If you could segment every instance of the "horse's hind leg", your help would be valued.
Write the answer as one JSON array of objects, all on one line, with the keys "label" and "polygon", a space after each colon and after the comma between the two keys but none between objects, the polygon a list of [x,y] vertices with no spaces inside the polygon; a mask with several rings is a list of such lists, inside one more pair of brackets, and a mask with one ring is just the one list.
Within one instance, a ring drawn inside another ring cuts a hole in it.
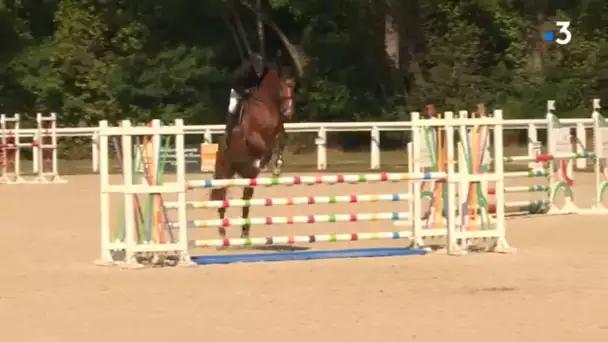
[{"label": "horse's hind leg", "polygon": [[[252,187],[245,187],[243,190],[243,195],[242,197],[243,201],[247,201],[253,198],[254,192],[254,188]],[[249,223],[245,221],[245,222],[242,226],[241,238],[249,238],[250,236],[250,225]],[[242,219],[246,221],[249,217],[250,211],[250,206],[243,205],[242,210]]]},{"label": "horse's hind leg", "polygon": [[[212,179],[231,179],[235,176],[235,172],[232,167],[225,159],[226,150],[220,150],[217,155],[214,174]],[[227,197],[227,190],[226,186],[221,188],[215,188],[211,190],[210,197],[210,201],[225,201]],[[218,214],[221,221],[225,218],[227,207],[218,208]],[[226,228],[221,225],[218,229],[219,234],[221,238],[226,238]]]},{"label": "horse's hind leg", "polygon": [[[241,238],[250,238],[250,224],[246,222],[249,217],[250,211],[250,206],[242,206],[242,219],[246,221],[242,226]],[[257,178],[261,170],[255,165],[251,164],[252,165],[243,166],[239,171],[240,175],[245,178]],[[254,194],[254,187],[245,187],[243,190],[243,194],[242,199],[245,201],[252,199]]]},{"label": "horse's hind leg", "polygon": [[[270,150],[269,144],[259,132],[252,132],[247,135],[246,140],[251,149],[255,151],[259,151],[261,153]],[[261,159],[256,161],[257,163],[256,168],[261,167],[266,155],[262,155]],[[243,170],[249,173],[249,170]],[[250,177],[253,178],[255,177]]]},{"label": "horse's hind leg", "polygon": [[[210,200],[213,201],[222,201],[226,200],[227,194],[227,188],[219,188],[217,189],[213,189],[211,192]],[[223,220],[225,217],[227,208],[223,207],[219,208],[218,209],[218,215],[220,220]],[[226,229],[223,225],[218,227],[218,232],[221,238],[225,238],[226,236]]]},{"label": "horse's hind leg", "polygon": [[281,172],[281,168],[283,164],[283,156],[284,150],[286,146],[287,136],[285,131],[283,127],[283,130],[278,134],[277,139],[277,155],[275,160],[273,172],[273,176],[277,177],[280,176]]}]

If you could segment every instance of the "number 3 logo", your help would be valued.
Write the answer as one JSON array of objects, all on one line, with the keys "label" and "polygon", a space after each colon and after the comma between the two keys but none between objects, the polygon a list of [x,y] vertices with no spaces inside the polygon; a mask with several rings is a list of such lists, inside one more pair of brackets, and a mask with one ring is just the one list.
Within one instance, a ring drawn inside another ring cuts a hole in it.
[{"label": "number 3 logo", "polygon": [[570,21],[559,21],[555,24],[560,28],[559,33],[563,36],[555,40],[555,42],[561,45],[565,45],[569,43],[570,42],[572,38],[572,34],[570,30],[569,29],[570,25]]}]

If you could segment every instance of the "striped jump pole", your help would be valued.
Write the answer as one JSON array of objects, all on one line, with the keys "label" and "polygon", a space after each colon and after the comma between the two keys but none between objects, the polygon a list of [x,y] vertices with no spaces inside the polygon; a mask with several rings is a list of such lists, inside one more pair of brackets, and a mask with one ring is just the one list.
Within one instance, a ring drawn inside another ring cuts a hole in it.
[{"label": "striped jump pole", "polygon": [[[349,184],[383,182],[394,182],[432,180],[444,180],[448,177],[446,172],[418,172],[416,173],[382,173],[351,175],[333,175],[278,177],[249,179],[207,180],[188,181],[187,185],[189,189],[204,188],[251,187],[285,185],[289,186],[298,185],[333,184]],[[204,226],[206,227],[214,225],[220,227],[239,225],[243,226],[257,224],[265,224],[270,218],[261,218],[259,219],[233,219],[228,221],[224,220],[205,220],[197,222],[191,222],[188,228]],[[334,215],[322,215],[310,222],[310,217],[305,217],[297,218],[296,223],[307,223],[330,222],[325,219]],[[283,217],[272,220],[273,223],[291,223],[290,218]],[[406,213],[402,213],[395,218],[410,219],[410,216]],[[415,201],[411,201],[410,211],[416,209]],[[350,219],[340,218],[346,222],[355,222]],[[392,217],[392,215],[381,215],[381,217]],[[352,218],[352,215],[343,216]],[[170,206],[175,204],[169,203]],[[168,225],[173,228],[174,226]]]},{"label": "striped jump pole", "polygon": [[540,154],[533,156],[508,156],[504,158],[505,162],[528,161],[546,162],[551,161],[556,161],[562,159],[590,158],[595,154],[585,151],[580,153],[565,153],[557,155],[554,155],[546,153]]},{"label": "striped jump pole", "polygon": [[[510,209],[515,212],[527,212],[531,214],[538,213],[542,213],[546,211],[545,209],[550,205],[550,200],[528,200],[526,201],[515,201],[509,202],[504,204],[505,209]],[[496,203],[490,203],[489,206],[489,212],[493,214],[496,212]]]},{"label": "striped jump pole", "polygon": [[327,184],[341,184],[348,183],[352,184],[361,183],[386,182],[395,182],[425,180],[434,180],[445,179],[448,175],[444,172],[420,172],[416,173],[384,173],[372,174],[350,175],[339,175],[305,176],[278,177],[247,179],[223,179],[217,180],[213,179],[188,181],[187,185],[189,189],[200,188],[216,188],[239,187],[273,186],[282,185],[304,185]]},{"label": "striped jump pole", "polygon": [[[505,193],[509,193],[530,192],[545,192],[550,190],[550,187],[547,185],[532,185],[528,186],[519,186],[505,187]],[[488,194],[490,195],[494,195],[497,193],[496,192],[495,188],[488,188]]]},{"label": "striped jump pole", "polygon": [[198,240],[191,241],[191,246],[196,247],[219,247],[242,246],[258,246],[281,245],[290,245],[307,243],[308,244],[323,242],[341,242],[350,241],[381,240],[411,239],[413,235],[411,231],[394,231],[392,232],[375,232],[353,233],[338,233],[328,234],[306,235],[279,236],[269,237],[237,238]]},{"label": "striped jump pole", "polygon": [[[524,201],[513,201],[504,203],[505,209],[508,213],[517,212],[526,212],[530,214],[535,214],[546,213],[550,207],[552,201],[548,200],[526,200]],[[506,193],[544,193],[548,194],[551,190],[551,186],[547,184],[534,184],[536,185],[524,186],[505,186],[504,191]],[[536,170],[513,172],[505,172],[505,179],[512,178],[526,178],[547,177],[550,173],[549,169],[538,169]],[[496,189],[493,187],[487,187],[487,195],[496,195]],[[490,203],[490,210],[492,213],[495,211],[496,203]]]},{"label": "striped jump pole", "polygon": [[[272,217],[248,218],[232,218],[205,220],[196,220],[188,221],[188,228],[228,227],[233,226],[251,225],[300,224],[330,223],[353,222],[391,220],[403,220],[412,218],[410,212],[386,212],[384,213],[363,213],[341,214],[311,215]],[[179,224],[172,222],[168,224],[172,228],[179,228]]]},{"label": "striped jump pole", "polygon": [[[282,198],[265,198],[246,200],[239,199],[219,201],[191,201],[187,202],[188,207],[193,208],[218,208],[241,207],[268,206],[286,206],[303,205],[326,204],[353,203],[397,202],[411,200],[412,196],[408,193],[396,193],[392,194],[345,195],[339,196],[313,196]],[[179,202],[165,202],[166,209],[173,209],[179,206]]]}]

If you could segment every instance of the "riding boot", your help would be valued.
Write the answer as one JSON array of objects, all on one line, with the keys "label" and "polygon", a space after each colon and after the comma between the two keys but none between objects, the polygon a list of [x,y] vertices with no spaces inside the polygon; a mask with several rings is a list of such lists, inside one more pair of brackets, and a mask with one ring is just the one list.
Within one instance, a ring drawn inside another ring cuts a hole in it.
[{"label": "riding boot", "polygon": [[230,97],[230,101],[228,109],[228,116],[226,120],[225,141],[225,146],[228,147],[231,139],[232,133],[237,123],[238,117],[240,113],[242,101],[242,96],[235,89],[231,89]]},{"label": "riding boot", "polygon": [[225,143],[226,147],[228,147],[230,143],[231,138],[235,123],[235,114],[229,112],[228,115],[226,122],[225,135]]}]

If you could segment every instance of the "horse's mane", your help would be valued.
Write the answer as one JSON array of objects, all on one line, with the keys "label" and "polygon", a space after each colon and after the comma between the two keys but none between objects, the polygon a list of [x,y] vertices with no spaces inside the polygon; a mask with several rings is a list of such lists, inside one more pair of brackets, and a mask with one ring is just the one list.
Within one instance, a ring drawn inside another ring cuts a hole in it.
[{"label": "horse's mane", "polygon": [[[256,101],[264,102],[265,97],[266,98],[271,101],[278,106],[280,103],[280,82],[281,82],[279,73],[278,68],[274,67],[270,67],[263,73],[259,88],[252,98]],[[267,89],[273,86],[277,89]],[[274,84],[268,84],[268,83],[274,81]]]}]

